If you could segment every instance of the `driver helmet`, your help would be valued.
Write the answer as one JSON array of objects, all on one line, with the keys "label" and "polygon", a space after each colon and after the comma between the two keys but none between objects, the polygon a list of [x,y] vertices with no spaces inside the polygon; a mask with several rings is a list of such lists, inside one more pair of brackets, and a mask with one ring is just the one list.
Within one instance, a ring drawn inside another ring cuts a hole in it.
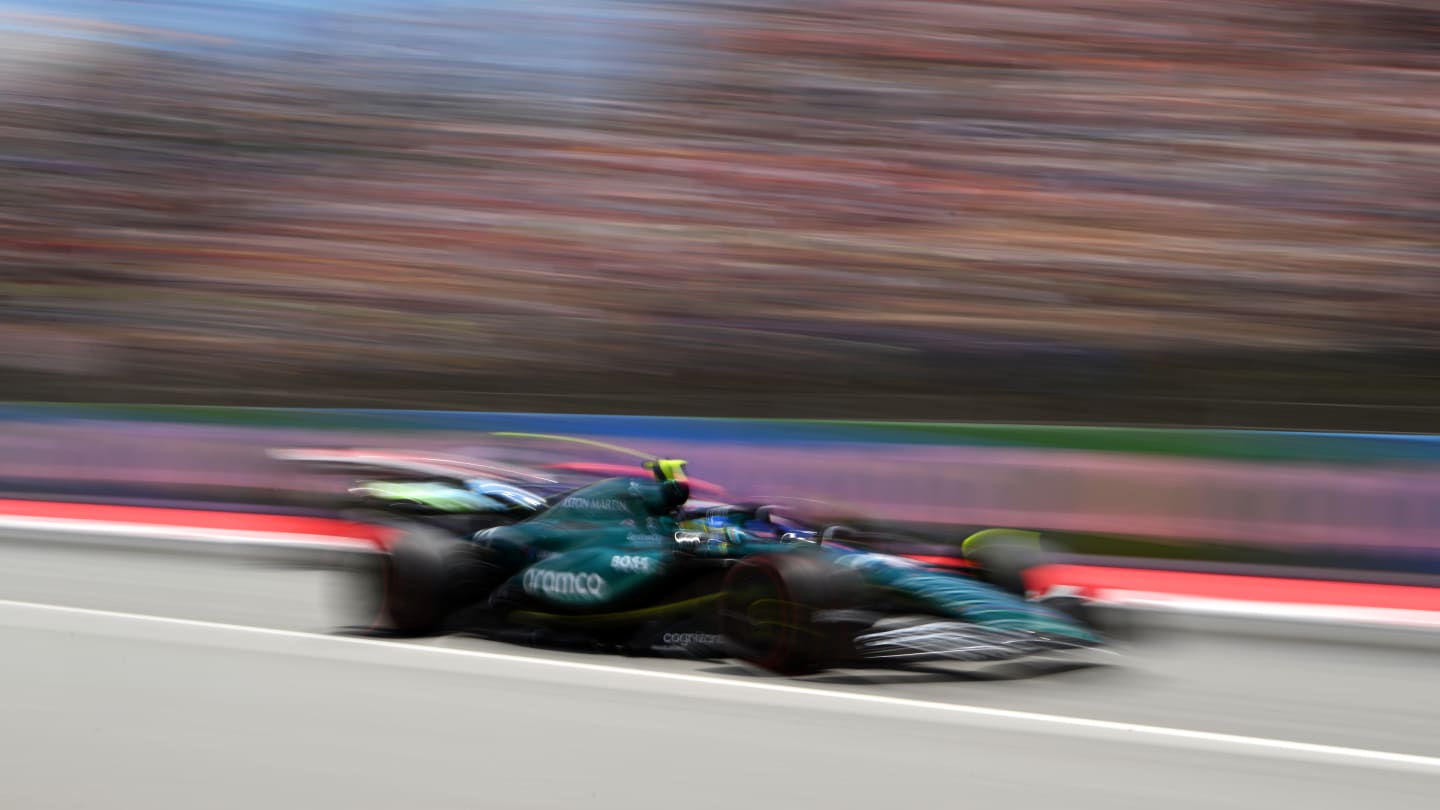
[{"label": "driver helmet", "polygon": [[684,504],[690,497],[690,489],[685,471],[686,461],[679,459],[655,459],[644,463],[644,468],[650,471],[661,484],[661,492],[667,507],[674,509]]}]

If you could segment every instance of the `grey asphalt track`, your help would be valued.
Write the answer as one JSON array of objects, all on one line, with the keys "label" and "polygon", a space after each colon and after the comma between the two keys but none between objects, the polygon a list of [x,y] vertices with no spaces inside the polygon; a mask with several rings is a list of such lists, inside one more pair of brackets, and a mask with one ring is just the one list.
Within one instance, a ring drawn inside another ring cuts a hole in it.
[{"label": "grey asphalt track", "polygon": [[[1014,667],[983,672],[840,672],[799,680],[768,677],[727,662],[684,662],[559,653],[458,638],[386,643],[325,635],[346,617],[333,604],[335,577],[323,571],[275,567],[234,557],[0,542],[0,763],[0,808],[414,808],[885,807],[891,805],[1117,808],[1440,808],[1440,701],[1434,694],[1437,653],[1423,649],[1197,633],[1137,645],[1113,665],[1049,670]],[[1071,723],[1066,718],[1144,724],[1148,730]],[[1361,749],[1353,753],[1308,748],[1305,744]],[[1412,761],[1363,751],[1433,758]]]}]

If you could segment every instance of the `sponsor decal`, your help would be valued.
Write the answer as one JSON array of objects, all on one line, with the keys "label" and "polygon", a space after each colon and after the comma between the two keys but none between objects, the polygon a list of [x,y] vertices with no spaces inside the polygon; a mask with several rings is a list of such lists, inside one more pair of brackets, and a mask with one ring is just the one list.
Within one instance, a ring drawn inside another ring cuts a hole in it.
[{"label": "sponsor decal", "polygon": [[612,569],[629,573],[649,573],[653,571],[655,561],[650,557],[635,555],[616,555],[611,558],[610,563]]},{"label": "sponsor decal", "polygon": [[723,644],[724,640],[723,635],[708,633],[686,632],[672,632],[663,634],[662,641],[666,644],[686,646],[687,645],[702,645],[717,646]]},{"label": "sponsor decal", "polygon": [[525,571],[522,577],[522,587],[529,594],[552,597],[576,597],[588,599],[599,599],[604,597],[606,590],[606,582],[599,574],[578,572],[547,570],[538,570],[532,568]]},{"label": "sponsor decal", "polygon": [[596,498],[580,496],[570,496],[563,499],[560,505],[567,508],[590,511],[628,513],[630,509],[625,502],[617,498]]}]

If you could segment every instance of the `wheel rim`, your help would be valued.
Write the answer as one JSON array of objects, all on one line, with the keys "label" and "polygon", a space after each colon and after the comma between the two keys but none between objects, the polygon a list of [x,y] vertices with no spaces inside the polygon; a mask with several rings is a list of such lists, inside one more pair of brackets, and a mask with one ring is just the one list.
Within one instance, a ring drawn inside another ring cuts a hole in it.
[{"label": "wheel rim", "polygon": [[726,584],[721,604],[721,630],[726,638],[739,646],[742,658],[764,668],[783,671],[795,648],[800,629],[798,608],[779,573],[769,566],[749,565],[736,571]]}]

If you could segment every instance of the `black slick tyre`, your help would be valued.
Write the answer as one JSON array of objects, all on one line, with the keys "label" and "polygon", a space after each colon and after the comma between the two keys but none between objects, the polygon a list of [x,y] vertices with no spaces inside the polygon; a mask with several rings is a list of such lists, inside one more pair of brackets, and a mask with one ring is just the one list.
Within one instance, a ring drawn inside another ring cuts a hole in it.
[{"label": "black slick tyre", "polygon": [[732,654],[744,662],[784,675],[805,675],[821,671],[843,659],[845,643],[829,626],[815,621],[815,612],[852,605],[858,596],[859,583],[853,573],[839,568],[815,555],[798,553],[756,556],[739,561],[728,573],[721,588],[719,628]]},{"label": "black slick tyre", "polygon": [[447,619],[462,608],[484,599],[504,578],[504,572],[484,558],[484,550],[432,527],[418,524],[405,525],[392,541],[383,562],[380,579],[381,597],[380,625],[400,635],[424,635],[445,631]]}]

